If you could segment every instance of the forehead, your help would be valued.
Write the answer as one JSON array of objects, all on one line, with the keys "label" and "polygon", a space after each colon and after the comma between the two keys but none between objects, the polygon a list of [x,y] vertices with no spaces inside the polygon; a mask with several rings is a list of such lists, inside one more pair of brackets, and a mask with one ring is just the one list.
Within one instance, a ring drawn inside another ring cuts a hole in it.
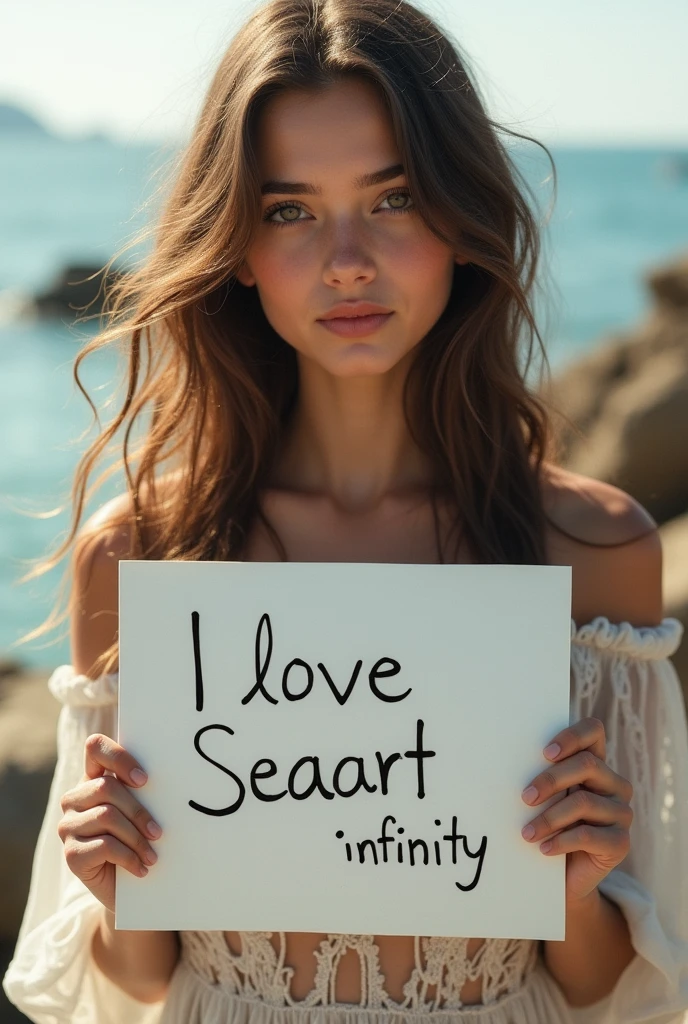
[{"label": "forehead", "polygon": [[262,179],[278,177],[323,184],[346,169],[349,178],[353,173],[373,170],[397,162],[399,157],[391,122],[385,103],[374,85],[359,79],[350,79],[325,87],[309,91],[286,90],[272,97],[261,112],[256,131],[256,148]]}]

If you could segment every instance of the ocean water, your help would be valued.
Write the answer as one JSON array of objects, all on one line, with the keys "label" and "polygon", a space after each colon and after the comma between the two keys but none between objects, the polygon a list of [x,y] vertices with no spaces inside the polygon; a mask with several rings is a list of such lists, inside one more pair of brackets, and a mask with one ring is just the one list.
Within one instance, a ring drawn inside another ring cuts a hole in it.
[{"label": "ocean water", "polygon": [[[57,596],[66,562],[38,580],[19,585],[18,579],[34,559],[54,549],[69,524],[69,509],[55,510],[68,499],[73,471],[80,453],[95,435],[90,410],[72,381],[73,358],[93,329],[48,322],[17,320],[12,314],[17,298],[43,288],[64,263],[86,261],[100,266],[154,213],[155,207],[135,213],[159,183],[154,171],[172,154],[170,149],[122,146],[105,141],[71,142],[0,137],[0,652],[37,666],[53,666],[70,659],[66,622],[59,633],[11,650],[12,643],[44,620]],[[541,305],[549,360],[554,370],[597,344],[605,335],[635,324],[650,305],[641,278],[650,267],[688,251],[688,175],[682,177],[688,154],[667,150],[629,150],[560,148],[552,150],[559,178],[557,203],[544,231],[545,298]],[[122,368],[110,352],[85,362],[82,377],[99,407],[115,392]],[[536,192],[538,207],[544,212],[552,197],[547,165],[535,150],[519,152],[518,160]],[[122,489],[116,477],[87,503],[87,513]]]}]

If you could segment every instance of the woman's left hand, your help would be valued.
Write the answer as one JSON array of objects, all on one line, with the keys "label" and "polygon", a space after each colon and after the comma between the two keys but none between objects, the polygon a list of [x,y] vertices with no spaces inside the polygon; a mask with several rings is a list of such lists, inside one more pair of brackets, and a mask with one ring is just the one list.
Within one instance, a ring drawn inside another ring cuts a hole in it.
[{"label": "woman's left hand", "polygon": [[566,884],[567,905],[586,898],[606,875],[624,859],[630,848],[629,829],[634,815],[630,805],[633,791],[630,782],[613,771],[605,762],[605,733],[603,723],[596,718],[586,718],[558,733],[542,753],[552,765],[536,776],[522,794],[523,801],[534,807],[557,794],[574,789],[529,822],[522,831],[523,838],[532,843],[540,842],[540,851],[549,856],[567,853]]}]

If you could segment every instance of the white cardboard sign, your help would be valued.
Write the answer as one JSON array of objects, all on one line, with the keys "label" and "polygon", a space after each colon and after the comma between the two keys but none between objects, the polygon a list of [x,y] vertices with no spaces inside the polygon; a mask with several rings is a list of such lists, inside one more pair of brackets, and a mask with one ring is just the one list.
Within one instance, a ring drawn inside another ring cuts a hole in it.
[{"label": "white cardboard sign", "polygon": [[149,782],[137,795],[165,831],[155,845],[160,859],[143,879],[117,868],[116,927],[123,929],[224,930],[564,939],[565,857],[546,857],[519,834],[536,812],[521,801],[521,790],[546,763],[541,750],[569,720],[571,573],[570,566],[363,564],[121,561],[120,566],[120,677],[119,740],[149,772]]}]

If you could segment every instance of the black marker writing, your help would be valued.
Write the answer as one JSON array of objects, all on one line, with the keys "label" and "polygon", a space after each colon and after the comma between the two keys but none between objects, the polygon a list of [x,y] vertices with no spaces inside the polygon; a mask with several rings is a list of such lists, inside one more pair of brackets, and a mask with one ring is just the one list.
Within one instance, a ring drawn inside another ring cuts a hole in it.
[{"label": "black marker writing", "polygon": [[[364,769],[364,759],[360,757],[350,756],[342,759],[338,764],[335,770],[333,778],[333,787],[340,796],[348,797],[359,791],[359,789],[364,788],[369,792],[377,792],[377,784],[370,785],[366,779]],[[353,788],[345,791],[340,786],[339,780],[341,772],[347,763],[352,763],[356,764],[358,769],[355,783]]]},{"label": "black marker writing", "polygon": [[425,798],[424,777],[424,767],[423,762],[425,758],[437,756],[435,751],[425,751],[423,748],[423,733],[424,723],[421,719],[417,719],[417,730],[416,751],[406,751],[404,756],[417,759],[418,785],[418,798]]},{"label": "black marker writing", "polygon": [[196,610],[191,613],[195,674],[196,711],[203,711],[204,696],[200,646],[199,631],[199,614]]},{"label": "black marker writing", "polygon": [[[270,759],[260,759],[253,767],[250,774],[250,781],[252,792],[257,798],[267,802],[275,801],[286,795],[286,790],[276,794],[266,794],[259,790],[256,784],[256,779],[269,778],[277,774],[277,767],[274,761]],[[259,766],[264,764],[269,765],[269,769],[265,771],[259,771]]]},{"label": "black marker writing", "polygon": [[343,695],[337,688],[327,669],[324,664],[318,663],[317,667],[324,676],[332,692],[340,706],[345,705],[353,689],[356,682],[362,666],[362,661],[358,659],[348,685]]},{"label": "black marker writing", "polygon": [[466,837],[462,836],[462,843],[465,854],[472,859],[479,858],[479,862],[476,874],[473,881],[467,885],[463,885],[459,882],[455,882],[456,886],[463,891],[471,891],[478,883],[482,870],[487,844],[487,837],[483,836],[479,849],[475,853],[468,849]]},{"label": "black marker writing", "polygon": [[[259,758],[250,770],[250,791],[260,801],[271,802],[282,798],[288,794],[292,799],[305,800],[317,791],[326,800],[334,799],[335,795],[345,798],[353,797],[362,790],[372,793],[376,793],[379,785],[370,781],[366,774],[366,763],[363,757],[351,755],[341,758],[333,769],[331,790],[324,783],[319,755],[307,755],[300,758],[289,771],[286,790],[275,793],[266,793],[259,787],[258,781],[276,776],[278,772],[277,764],[271,758]],[[435,757],[437,752],[423,749],[423,721],[418,719],[416,733],[416,748],[402,754],[396,752],[385,757],[378,751],[376,757],[380,779],[380,790],[383,797],[388,795],[389,772],[391,765],[406,758],[416,760],[417,795],[420,800],[425,797],[424,770],[424,758]],[[233,813],[240,809],[246,795],[246,787],[239,776],[225,765],[211,757],[201,746],[201,738],[207,731],[220,730],[234,737],[234,731],[228,726],[215,723],[199,729],[194,737],[194,747],[201,757],[234,780],[238,789],[238,794],[232,803],[221,809],[210,809],[195,801],[189,801],[191,807],[203,813],[215,815],[224,815]],[[355,776],[352,783],[347,786],[342,783],[342,775],[349,764],[355,767]]]},{"label": "black marker writing", "polygon": [[[263,684],[271,660],[273,645],[273,639],[270,616],[266,613],[260,618],[255,640],[255,665],[256,683],[252,690],[241,700],[242,705],[247,704],[259,690],[270,703],[277,704],[277,700],[268,693]],[[262,644],[262,637],[264,629],[267,633],[267,651],[263,661],[261,654]]]},{"label": "black marker writing", "polygon": [[240,778],[228,768],[213,759],[200,748],[200,737],[209,730],[220,730],[234,736],[234,731],[230,727],[220,724],[212,724],[199,729],[194,738],[194,746],[199,755],[229,776],[236,782],[240,792],[238,797],[234,803],[220,809],[214,809],[208,808],[190,799],[188,804],[196,810],[209,815],[221,816],[233,813],[240,807],[243,802],[245,794],[245,788]]},{"label": "black marker writing", "polygon": [[[314,675],[313,670],[309,664],[301,659],[295,658],[284,668],[282,679],[282,690],[286,698],[291,701],[301,700],[308,695],[313,687]],[[296,665],[306,670],[307,681],[304,689],[299,693],[294,694],[289,690],[288,683],[289,674]]]},{"label": "black marker writing", "polygon": [[[259,693],[271,704],[276,705],[279,701],[268,690],[266,678],[273,654],[273,632],[269,613],[264,613],[259,620],[255,640],[255,670],[256,682],[240,701],[245,706]],[[313,667],[304,659],[296,657],[285,666],[282,673],[282,693],[286,699],[293,702],[305,699],[313,688],[315,675]],[[401,670],[401,664],[393,658],[381,657],[374,663],[368,674],[368,682],[371,693],[382,702],[397,702],[406,698],[412,691],[410,686],[401,694],[384,693],[378,681],[398,675]],[[340,707],[346,704],[354,690],[364,663],[359,658],[355,663],[349,680],[344,690],[340,690],[325,664],[319,661],[316,666]],[[298,668],[306,673],[303,688],[299,691],[292,688],[290,677],[293,671]]]},{"label": "black marker writing", "polygon": [[[369,683],[372,693],[381,700],[387,702],[396,702],[402,700],[412,692],[410,686],[404,693],[396,695],[388,695],[383,693],[377,686],[376,679],[393,676],[399,673],[401,668],[400,663],[394,659],[385,658],[381,658],[374,665],[369,674]],[[382,670],[382,666],[386,664],[390,665],[390,669]]]},{"label": "black marker writing", "polygon": [[[434,850],[434,865],[442,866],[442,850],[439,839],[429,842],[420,838],[397,839],[388,833],[388,827],[397,823],[396,818],[391,814],[384,817],[381,824],[380,835],[373,840],[368,838],[353,843],[358,851],[358,862],[362,864],[372,860],[373,865],[385,864],[391,861],[388,846],[396,844],[396,863],[401,864],[407,863],[412,867],[420,863],[427,867],[431,862],[430,849]],[[459,843],[464,856],[470,860],[478,860],[478,865],[472,881],[466,884],[455,881],[456,887],[465,892],[473,890],[479,883],[484,863],[487,847],[487,837],[483,836],[476,852],[469,848],[466,835],[458,833],[458,822],[456,814],[452,819],[452,831],[440,838],[451,846],[451,859],[453,864],[457,866]],[[345,844],[348,863],[352,863],[352,844],[348,840]],[[340,829],[335,834],[337,839],[344,839],[345,833]],[[405,829],[400,826],[396,828],[397,836],[405,834]],[[408,851],[408,862],[404,857]],[[377,846],[381,848],[379,856]]]}]

